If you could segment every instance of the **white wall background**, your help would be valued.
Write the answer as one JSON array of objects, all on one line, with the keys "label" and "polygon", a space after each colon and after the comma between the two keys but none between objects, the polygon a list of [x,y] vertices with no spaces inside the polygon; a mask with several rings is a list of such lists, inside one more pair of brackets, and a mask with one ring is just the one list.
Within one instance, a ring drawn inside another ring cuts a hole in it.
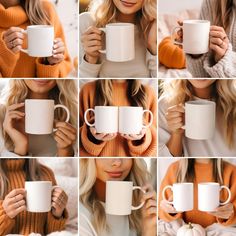
[{"label": "white wall background", "polygon": [[196,9],[201,7],[201,4],[203,0],[158,0],[158,12],[161,13],[168,13],[177,12],[182,10],[191,9]]}]

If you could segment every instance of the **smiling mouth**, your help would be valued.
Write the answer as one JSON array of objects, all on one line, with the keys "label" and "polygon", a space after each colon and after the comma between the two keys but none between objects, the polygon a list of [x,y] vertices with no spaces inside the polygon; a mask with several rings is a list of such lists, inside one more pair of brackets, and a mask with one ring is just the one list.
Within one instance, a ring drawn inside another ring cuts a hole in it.
[{"label": "smiling mouth", "polygon": [[36,84],[40,85],[44,85],[49,83],[50,81],[51,80],[41,79],[35,79],[33,80]]},{"label": "smiling mouth", "polygon": [[122,176],[122,172],[119,171],[115,172],[107,172],[109,171],[105,172],[112,178],[120,178]]},{"label": "smiling mouth", "polygon": [[121,2],[124,6],[129,7],[131,7],[135,5],[137,3],[133,2],[130,2],[121,0]]}]

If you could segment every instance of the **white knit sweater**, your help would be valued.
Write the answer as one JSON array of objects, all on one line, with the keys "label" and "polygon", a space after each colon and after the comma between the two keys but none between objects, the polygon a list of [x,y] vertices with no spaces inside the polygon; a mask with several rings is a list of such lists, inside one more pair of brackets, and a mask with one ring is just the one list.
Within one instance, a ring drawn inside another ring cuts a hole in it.
[{"label": "white knit sweater", "polygon": [[[228,35],[230,43],[229,47],[224,56],[221,60],[216,63],[214,62],[212,52],[209,52],[196,59],[193,58],[189,55],[187,55],[187,68],[194,77],[201,77],[224,78],[229,78],[236,77],[236,0],[233,0],[234,4],[232,14],[230,29]],[[213,13],[215,10],[215,2],[219,0],[204,0],[202,6],[200,14],[200,19],[203,19],[211,21],[211,26],[213,23]]]}]

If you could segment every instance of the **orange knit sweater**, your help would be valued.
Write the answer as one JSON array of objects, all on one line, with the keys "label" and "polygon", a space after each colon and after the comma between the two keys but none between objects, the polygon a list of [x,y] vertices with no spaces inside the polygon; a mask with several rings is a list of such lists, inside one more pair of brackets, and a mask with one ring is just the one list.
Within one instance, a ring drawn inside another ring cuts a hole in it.
[{"label": "orange knit sweater", "polygon": [[[90,134],[89,128],[84,121],[84,112],[89,108],[94,108],[95,86],[95,81],[84,85],[80,92],[80,156],[141,156],[156,156],[156,134],[157,136],[156,127],[156,102],[157,100],[154,92],[149,86],[145,86],[147,97],[147,109],[151,110],[153,114],[154,118],[153,123],[148,129],[147,127],[146,133],[139,145],[122,137],[118,134],[116,138],[110,141],[105,141],[98,144],[89,138]],[[127,89],[127,83],[113,82],[113,94],[112,100],[114,106],[129,106],[130,104],[126,95]],[[148,119],[148,117],[145,118]]]},{"label": "orange knit sweater", "polygon": [[[69,56],[67,50],[65,52],[65,59],[61,62],[57,64],[53,65],[46,65],[42,63],[42,58],[31,57],[26,54],[22,52],[16,53],[16,54],[7,48],[3,39],[3,32],[7,30],[11,27],[19,27],[25,29],[30,23],[25,11],[22,7],[18,5],[5,9],[1,3],[0,6],[0,73],[4,77],[25,77],[23,78],[32,77],[51,77],[55,78],[62,77],[66,77],[72,68]],[[65,39],[63,31],[62,26],[56,13],[51,3],[44,0],[43,5],[55,30],[55,38],[61,38],[65,44]],[[25,39],[24,41],[23,48],[27,47]]]},{"label": "orange knit sweater", "polygon": [[[47,213],[33,213],[25,211],[22,212],[13,219],[9,218],[6,214],[2,206],[3,200],[0,200],[0,234],[1,236],[9,234],[17,234],[28,235],[33,232],[35,233],[39,233],[43,235],[48,234],[55,231],[60,231],[64,229],[66,221],[68,217],[67,211],[65,211],[61,219],[57,219],[53,216],[51,212]],[[24,183],[26,179],[25,173],[23,170],[23,168],[25,161],[24,159],[20,159],[16,160],[6,160],[6,168],[7,176],[9,179],[9,187],[7,193],[11,191],[16,188],[24,188]],[[48,180],[52,181],[53,185],[57,185],[53,174],[51,170],[44,166],[42,166],[41,171],[41,180]]]},{"label": "orange knit sweater", "polygon": [[[224,162],[223,180],[223,184],[230,188],[232,194],[231,201],[234,206],[234,214],[227,220],[220,219],[213,216],[207,213],[198,210],[198,193],[197,187],[198,183],[203,182],[215,182],[213,176],[213,166],[212,162],[207,164],[199,163],[195,163],[194,197],[194,210],[186,212],[177,214],[173,216],[165,212],[159,207],[159,214],[159,218],[168,222],[170,222],[179,218],[182,218],[186,223],[190,222],[199,224],[206,227],[214,223],[219,223],[223,225],[228,226],[236,223],[236,211],[235,213],[236,205],[236,167],[230,163]],[[160,189],[159,202],[159,206],[162,199],[162,192],[163,188],[167,185],[171,185],[176,182],[176,173],[178,169],[179,162],[174,162],[169,168],[161,184]],[[223,191],[221,195],[221,201],[225,201],[227,198],[227,192]],[[167,199],[172,196],[172,192],[167,190],[166,195]]]}]

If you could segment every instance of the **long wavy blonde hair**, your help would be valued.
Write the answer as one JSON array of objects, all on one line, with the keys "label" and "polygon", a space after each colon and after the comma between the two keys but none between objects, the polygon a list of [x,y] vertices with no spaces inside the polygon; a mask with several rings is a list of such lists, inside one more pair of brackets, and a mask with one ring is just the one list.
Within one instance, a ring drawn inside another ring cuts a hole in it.
[{"label": "long wavy blonde hair", "polygon": [[30,23],[30,24],[35,25],[51,25],[49,17],[47,13],[44,9],[42,0],[20,0],[20,5],[22,6],[26,13],[29,19]]},{"label": "long wavy blonde hair", "polygon": [[[97,28],[98,27],[104,27],[106,24],[116,22],[118,10],[113,2],[113,0],[104,0],[100,1],[96,0],[92,0],[89,7],[89,11],[94,12],[95,19]],[[149,27],[152,21],[157,19],[156,10],[156,0],[143,0],[144,2],[141,10],[136,13],[136,20],[137,24],[143,32],[145,37],[145,33]]]},{"label": "long wavy blonde hair", "polygon": [[[195,177],[194,164],[195,166],[195,160],[194,158],[190,158],[188,159],[184,158],[179,161],[179,165],[177,171],[177,181],[178,183],[185,182],[193,182]],[[214,181],[219,182],[217,183],[223,184],[223,177],[224,163],[221,158],[213,158],[215,159],[210,159],[213,165],[213,175]]]},{"label": "long wavy blonde hair", "polygon": [[[49,99],[53,99],[55,102],[55,104],[60,104],[64,105],[69,109],[70,113],[70,118],[69,123],[73,125],[73,126],[77,128],[78,111],[77,109],[78,105],[78,101],[77,97],[78,97],[77,85],[76,80],[64,79],[56,79],[56,85],[49,93]],[[1,124],[2,124],[5,116],[5,112],[7,107],[13,104],[24,102],[27,97],[28,97],[29,89],[24,81],[20,79],[16,79],[14,80],[10,80],[9,84],[3,92],[2,92],[0,101],[3,105],[0,117]],[[8,150],[13,150],[13,143],[8,134],[2,130],[5,144]],[[64,110],[60,109],[55,109],[55,119],[63,122],[66,118],[66,114]]]},{"label": "long wavy blonde hair", "polygon": [[[92,223],[99,236],[104,230],[110,230],[106,223],[106,215],[105,210],[103,206],[97,198],[93,188],[96,180],[96,164],[95,159],[88,158],[90,159],[80,159],[80,201],[89,211],[93,215]],[[142,186],[148,182],[150,182],[150,175],[147,169],[146,162],[142,159],[132,159],[133,163],[130,173],[124,181],[132,181],[134,184],[134,186]],[[141,210],[133,211],[129,218],[130,228],[136,231],[138,235],[141,235]],[[140,192],[134,192],[134,205],[138,205],[140,202]]]},{"label": "long wavy blonde hair", "polygon": [[[234,136],[236,129],[236,80],[230,79],[225,80],[223,79],[217,79],[212,85],[212,92],[211,99],[215,100],[217,105],[217,110],[222,113],[224,126],[224,130],[226,141],[229,147],[229,148],[233,148],[235,144]],[[176,105],[193,99],[194,96],[193,87],[190,82],[186,79],[169,79],[171,80],[166,80],[162,82],[161,86],[163,94],[167,99],[170,106]]]}]

